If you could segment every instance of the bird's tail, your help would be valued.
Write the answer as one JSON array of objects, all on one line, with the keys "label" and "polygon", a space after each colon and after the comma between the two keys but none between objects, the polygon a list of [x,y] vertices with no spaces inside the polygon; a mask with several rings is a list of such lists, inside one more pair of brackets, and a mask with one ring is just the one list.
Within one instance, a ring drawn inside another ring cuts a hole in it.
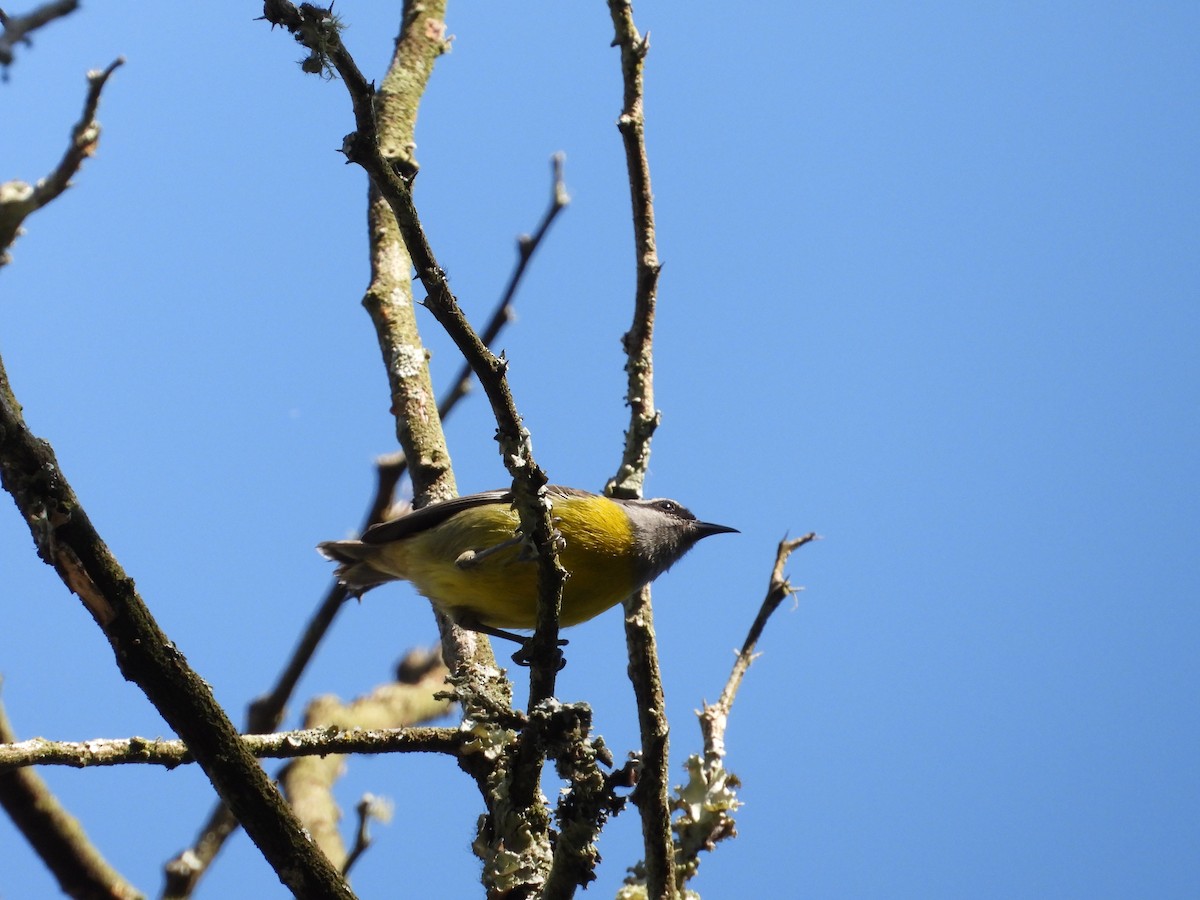
[{"label": "bird's tail", "polygon": [[339,564],[334,573],[337,579],[353,596],[360,597],[366,590],[392,580],[396,580],[396,576],[382,571],[371,565],[372,557],[378,553],[378,547],[356,540],[325,541],[317,545],[318,552],[326,558]]}]

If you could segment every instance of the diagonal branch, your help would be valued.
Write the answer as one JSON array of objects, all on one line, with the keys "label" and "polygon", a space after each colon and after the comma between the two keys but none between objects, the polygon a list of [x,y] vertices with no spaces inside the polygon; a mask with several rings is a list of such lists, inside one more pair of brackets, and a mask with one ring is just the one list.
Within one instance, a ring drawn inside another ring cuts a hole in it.
[{"label": "diagonal branch", "polygon": [[794,550],[816,539],[814,532],[793,540],[784,540],[779,545],[767,593],[733,666],[731,674],[716,704],[706,704],[698,714],[704,741],[704,755],[691,755],[687,761],[688,782],[678,789],[675,807],[682,813],[673,823],[678,846],[676,874],[679,889],[698,872],[700,851],[713,850],[718,842],[736,836],[735,822],[732,814],[742,804],[737,796],[739,780],[724,767],[725,746],[724,738],[730,712],[740,684],[755,656],[754,650],[768,620],[784,599],[798,592],[783,574],[787,559]]},{"label": "diagonal branch", "polygon": [[[76,897],[103,897],[115,900],[140,900],[144,895],[112,868],[86,836],[81,825],[62,806],[40,776],[33,770],[6,770],[0,764],[0,805],[56,878],[65,895]],[[0,753],[17,739],[2,706],[0,706],[0,743]]]},{"label": "diagonal branch", "polygon": [[540,595],[538,626],[530,643],[530,708],[552,695],[559,661],[557,616],[565,573],[558,561],[556,543],[544,490],[548,480],[533,458],[531,440],[518,415],[506,376],[507,361],[493,354],[474,331],[450,288],[446,273],[439,264],[421,224],[411,191],[415,168],[411,161],[389,159],[381,147],[373,86],[366,80],[340,38],[339,24],[331,12],[304,3],[298,8],[284,0],[271,0],[264,8],[264,19],[286,28],[298,41],[322,58],[321,70],[327,67],[339,74],[351,98],[357,130],[344,137],[342,150],[349,161],[361,166],[392,211],[415,270],[427,294],[424,303],[453,340],[479,380],[495,416],[502,459],[513,478],[514,501],[524,536],[538,554]]},{"label": "diagonal branch", "polygon": [[72,129],[71,141],[60,162],[50,174],[32,186],[22,181],[10,181],[0,185],[0,268],[10,261],[8,249],[20,234],[24,219],[54,200],[69,187],[71,178],[77,173],[85,159],[94,154],[100,137],[100,125],[95,119],[101,93],[109,77],[124,61],[123,57],[116,60],[103,70],[89,72],[87,76],[89,84],[82,116]]},{"label": "diagonal branch", "polygon": [[811,532],[796,539],[780,541],[767,593],[737,657],[728,680],[716,704],[706,704],[700,716],[704,739],[706,760],[718,760],[725,755],[724,738],[728,717],[743,678],[755,657],[755,649],[768,620],[784,600],[800,590],[792,586],[783,570],[792,552],[819,537]]},{"label": "diagonal branch", "polygon": [[[348,596],[345,586],[335,581],[312,615],[274,686],[250,705],[246,730],[250,733],[274,732],[281,722],[284,710],[305,670]],[[193,845],[167,863],[167,887],[163,893],[169,897],[188,897],[237,824],[225,804],[218,802]],[[553,161],[554,179],[551,204],[531,237],[523,236],[518,242],[518,262],[481,338],[491,346],[505,326],[512,320],[515,296],[528,265],[554,220],[569,201],[563,178],[562,154],[556,154]],[[366,515],[363,529],[384,520],[394,504],[396,487],[407,469],[407,459],[402,451],[379,457],[376,461],[377,486]],[[470,367],[465,365],[437,407],[443,422],[467,393],[472,378]]]},{"label": "diagonal branch", "polygon": [[50,446],[33,435],[26,426],[4,370],[0,362],[0,479],[26,520],[41,558],[54,567],[70,590],[76,593],[108,638],[123,676],[137,685],[194,754],[216,790],[228,804],[280,878],[298,896],[353,897],[342,877],[313,847],[263,769],[239,741],[237,731],[215,699],[209,686],[191,669],[177,647],[163,633],[126,574],[93,527],[62,472]]},{"label": "diagonal branch", "polygon": [[[501,300],[481,334],[481,340],[490,348],[504,326],[513,316],[512,302],[521,281],[533,256],[557,216],[570,202],[564,179],[565,154],[558,152],[552,156],[552,184],[551,201],[538,226],[532,235],[522,235],[518,240],[518,260]],[[452,386],[439,405],[443,420],[456,402],[467,393],[472,382],[472,370],[469,364],[463,364]]]},{"label": "diagonal branch", "polygon": [[[479,380],[496,419],[501,458],[513,479],[513,495],[523,537],[537,560],[539,595],[537,626],[523,653],[530,666],[529,712],[552,699],[561,656],[558,644],[558,618],[566,572],[558,561],[557,541],[545,492],[548,479],[534,459],[530,437],[517,412],[506,376],[507,361],[494,355],[478,337],[463,314],[423,230],[411,192],[417,167],[404,154],[388,155],[381,139],[377,96],[342,43],[339,23],[331,12],[306,3],[297,8],[286,0],[267,0],[263,18],[286,29],[312,53],[304,67],[310,72],[336,73],[348,88],[357,128],[343,140],[343,154],[367,172],[373,188],[389,207],[412,265],[426,292],[424,303],[453,340]],[[540,797],[540,781],[545,755],[535,726],[514,739],[498,731],[495,738],[506,746],[494,797],[488,796],[489,815],[476,846],[499,865],[485,864],[484,882],[514,898],[531,896],[543,881],[550,857],[549,818]],[[461,680],[454,685],[468,715],[512,700],[503,694],[507,681],[488,692],[489,683]],[[459,629],[442,629],[447,659],[453,663],[461,657],[452,642]],[[517,850],[522,860],[512,866],[512,851]],[[471,672],[456,667],[458,673],[473,677]],[[392,348],[384,346],[385,358]]]},{"label": "diagonal branch", "polygon": [[52,0],[24,15],[7,15],[0,9],[0,23],[5,29],[0,35],[0,67],[8,67],[14,60],[13,48],[19,43],[30,44],[29,35],[34,31],[59,18],[67,16],[78,8],[78,0]]}]

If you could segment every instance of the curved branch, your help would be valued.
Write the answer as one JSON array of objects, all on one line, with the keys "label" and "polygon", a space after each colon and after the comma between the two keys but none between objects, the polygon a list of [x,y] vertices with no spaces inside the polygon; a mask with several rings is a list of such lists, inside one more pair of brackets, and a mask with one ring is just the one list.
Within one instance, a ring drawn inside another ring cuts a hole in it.
[{"label": "curved branch", "polygon": [[77,173],[85,159],[94,154],[100,137],[100,126],[95,118],[101,93],[108,79],[115,70],[125,62],[121,56],[102,71],[90,71],[87,76],[89,87],[85,100],[83,114],[72,130],[71,140],[60,162],[52,172],[33,186],[21,181],[10,181],[0,185],[0,268],[11,259],[7,251],[20,233],[24,219],[62,194],[70,184],[70,179]]},{"label": "curved branch", "polygon": [[33,31],[73,12],[78,8],[78,0],[52,0],[24,15],[8,16],[0,9],[0,23],[5,29],[0,35],[0,67],[7,68],[14,61],[13,48],[20,43],[30,44],[29,36]]},{"label": "curved branch", "polygon": [[[345,587],[335,581],[312,615],[275,685],[250,705],[246,731],[252,733],[274,732],[282,720],[284,709],[301,677],[348,596]],[[167,864],[167,887],[163,894],[169,897],[189,897],[205,870],[236,826],[236,820],[223,803],[217,803],[192,847],[180,853]],[[505,325],[513,319],[512,308],[517,289],[529,263],[553,221],[570,200],[563,179],[563,157],[561,153],[554,156],[552,202],[532,235],[518,239],[518,261],[506,288],[482,336],[486,344],[492,345]],[[402,451],[378,457],[376,461],[376,489],[367,511],[363,530],[387,517],[394,504],[396,488],[407,468],[407,459]],[[472,378],[470,367],[465,365],[437,407],[443,422],[467,393]]]}]

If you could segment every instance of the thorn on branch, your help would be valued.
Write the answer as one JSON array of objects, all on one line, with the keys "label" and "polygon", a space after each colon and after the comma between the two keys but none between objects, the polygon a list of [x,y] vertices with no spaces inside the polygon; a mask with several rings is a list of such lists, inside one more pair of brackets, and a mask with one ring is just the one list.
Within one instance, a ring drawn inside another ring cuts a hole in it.
[{"label": "thorn on branch", "polygon": [[256,20],[267,20],[273,28],[277,25],[284,28],[293,35],[295,41],[310,50],[309,55],[300,61],[300,67],[305,73],[318,75],[325,80],[333,80],[339,73],[331,55],[341,44],[340,35],[344,27],[342,20],[333,13],[333,4],[326,8],[310,3],[302,3],[298,8],[288,0],[264,0],[263,15]]}]

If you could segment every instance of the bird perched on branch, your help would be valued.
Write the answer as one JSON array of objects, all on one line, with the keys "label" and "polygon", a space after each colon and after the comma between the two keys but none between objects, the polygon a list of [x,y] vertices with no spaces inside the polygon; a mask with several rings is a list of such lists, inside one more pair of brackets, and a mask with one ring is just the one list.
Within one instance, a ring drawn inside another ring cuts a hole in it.
[{"label": "bird perched on branch", "polygon": [[[367,529],[359,540],[322,542],[317,550],[339,565],[335,576],[354,595],[391,580],[406,580],[460,626],[523,643],[527,640],[507,629],[534,629],[537,617],[538,592],[536,559],[521,534],[511,491],[498,490],[464,496],[429,505]],[[617,604],[665,572],[705,536],[738,531],[733,528],[700,521],[683,506],[669,499],[635,500],[614,499],[572,488],[549,486],[546,495],[560,543],[559,560],[568,574],[562,595],[560,626],[578,625]]]}]

